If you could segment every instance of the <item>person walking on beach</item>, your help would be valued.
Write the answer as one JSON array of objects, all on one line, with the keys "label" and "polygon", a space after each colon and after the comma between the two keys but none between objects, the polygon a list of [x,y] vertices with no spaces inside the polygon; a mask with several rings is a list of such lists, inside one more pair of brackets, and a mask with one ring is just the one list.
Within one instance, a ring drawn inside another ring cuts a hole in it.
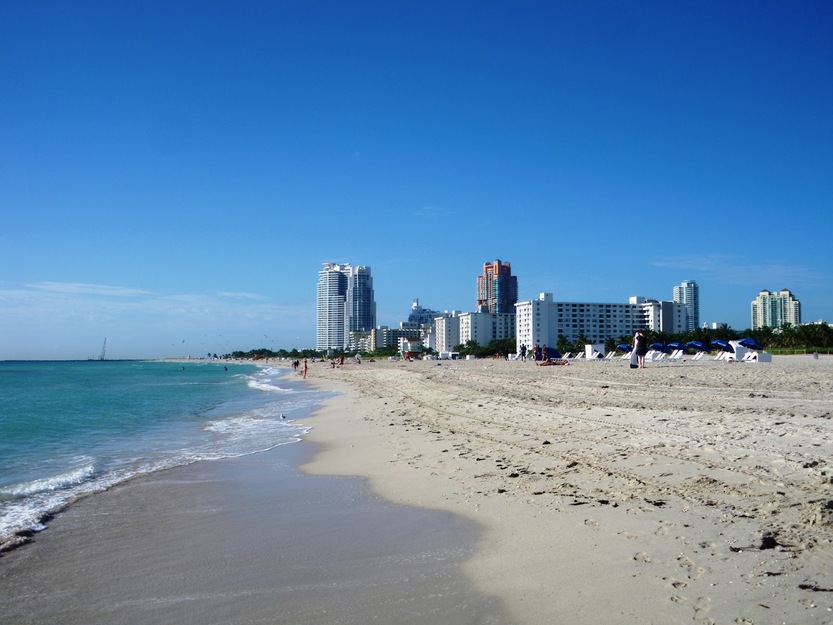
[{"label": "person walking on beach", "polygon": [[644,362],[648,349],[647,338],[642,330],[637,330],[637,331],[634,337],[633,349],[637,356],[638,368],[644,368]]},{"label": "person walking on beach", "polygon": [[526,358],[527,349],[525,345],[525,344],[522,344],[520,348],[520,352],[521,360],[525,362]]},{"label": "person walking on beach", "polygon": [[305,359],[303,365],[303,379],[307,379],[308,367],[308,363],[307,359]]}]

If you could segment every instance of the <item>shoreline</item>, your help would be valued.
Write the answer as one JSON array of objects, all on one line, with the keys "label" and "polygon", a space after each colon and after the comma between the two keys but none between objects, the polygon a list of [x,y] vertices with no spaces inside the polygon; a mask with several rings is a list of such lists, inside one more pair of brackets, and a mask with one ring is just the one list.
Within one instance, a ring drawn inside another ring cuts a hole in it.
[{"label": "shoreline", "polygon": [[351,363],[335,369],[324,363],[311,367],[308,382],[345,393],[324,405],[307,437],[323,447],[302,469],[315,474],[361,475],[387,500],[460,514],[486,527],[476,553],[465,563],[465,572],[482,593],[501,598],[517,622],[645,623],[696,622],[733,623],[801,622],[826,624],[833,616],[833,525],[833,358],[776,357],[771,364],[697,362],[651,363],[637,372],[618,362],[577,363],[567,367],[542,367],[500,360]]},{"label": "shoreline", "polygon": [[305,625],[333,622],[363,624],[375,620],[392,623],[433,623],[439,614],[448,625],[506,625],[511,622],[497,599],[479,594],[460,572],[460,562],[474,550],[480,526],[448,513],[392,504],[373,495],[363,478],[307,475],[298,467],[317,451],[315,443],[303,440],[245,456],[195,462],[133,478],[68,505],[32,542],[0,556],[0,621],[26,625],[59,622],[65,625],[166,622],[184,625],[208,625],[235,622]]},{"label": "shoreline", "polygon": [[295,625],[318,625],[326,621],[358,625],[376,620],[389,623],[434,623],[439,614],[445,624],[510,624],[498,600],[478,594],[459,572],[460,561],[473,550],[478,530],[474,524],[450,514],[390,504],[374,497],[361,478],[307,475],[295,467],[315,449],[312,443],[300,443],[240,458],[208,461],[170,469],[133,480],[71,506],[35,542],[0,557],[0,621],[26,625],[59,622],[65,625],[171,623],[205,625],[242,622]]}]

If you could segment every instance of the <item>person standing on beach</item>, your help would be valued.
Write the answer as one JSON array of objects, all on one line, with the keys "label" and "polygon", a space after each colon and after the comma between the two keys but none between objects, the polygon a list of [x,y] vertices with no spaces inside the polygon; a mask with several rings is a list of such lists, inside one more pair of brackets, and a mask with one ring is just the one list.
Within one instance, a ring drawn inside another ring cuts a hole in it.
[{"label": "person standing on beach", "polygon": [[303,379],[306,379],[307,377],[308,367],[308,363],[307,359],[305,359],[303,365]]},{"label": "person standing on beach", "polygon": [[520,352],[521,360],[525,362],[526,358],[527,349],[525,345],[525,344],[522,344],[520,348]]},{"label": "person standing on beach", "polygon": [[647,338],[642,330],[637,330],[634,339],[633,349],[637,356],[638,368],[644,368],[645,355],[647,354]]}]

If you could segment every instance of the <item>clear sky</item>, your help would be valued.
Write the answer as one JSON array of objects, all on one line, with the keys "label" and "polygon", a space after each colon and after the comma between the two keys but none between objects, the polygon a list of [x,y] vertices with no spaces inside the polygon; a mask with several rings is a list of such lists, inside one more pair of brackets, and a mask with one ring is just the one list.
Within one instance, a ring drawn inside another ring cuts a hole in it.
[{"label": "clear sky", "polygon": [[522,301],[548,290],[560,301],[625,302],[632,295],[671,300],[673,286],[691,278],[700,285],[701,321],[750,327],[750,303],[761,289],[790,289],[802,303],[805,322],[833,317],[833,2],[389,1],[0,1],[0,359],[97,357],[106,336],[109,358],[193,357],[239,349],[315,346],[315,287],[321,262],[348,262],[373,268],[379,324],[394,325],[406,318],[413,298],[432,309],[473,311],[482,263],[498,259],[512,263]]}]

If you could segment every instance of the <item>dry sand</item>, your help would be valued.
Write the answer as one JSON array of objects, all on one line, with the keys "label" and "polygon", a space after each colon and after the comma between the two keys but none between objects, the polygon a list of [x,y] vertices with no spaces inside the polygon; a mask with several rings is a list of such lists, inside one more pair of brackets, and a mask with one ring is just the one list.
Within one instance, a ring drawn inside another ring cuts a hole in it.
[{"label": "dry sand", "polygon": [[364,475],[377,493],[394,502],[447,510],[473,519],[486,528],[475,555],[466,562],[465,571],[481,592],[501,599],[516,622],[527,624],[711,623],[720,624],[833,623],[833,357],[776,357],[771,364],[701,362],[649,363],[645,370],[631,370],[625,361],[575,363],[569,366],[538,367],[531,363],[499,361],[368,362],[331,368],[328,362],[311,364],[309,382],[345,391],[308,422],[312,438],[325,449],[303,467],[311,473]]}]

